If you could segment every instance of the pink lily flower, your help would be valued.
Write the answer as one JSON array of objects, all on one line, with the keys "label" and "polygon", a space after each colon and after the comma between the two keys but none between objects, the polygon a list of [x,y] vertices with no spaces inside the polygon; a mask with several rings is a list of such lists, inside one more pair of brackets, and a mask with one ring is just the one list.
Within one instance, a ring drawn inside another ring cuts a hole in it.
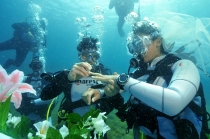
[{"label": "pink lily flower", "polygon": [[5,69],[0,65],[0,102],[4,102],[12,93],[11,102],[13,102],[16,109],[19,108],[22,100],[22,95],[21,93],[29,92],[34,94],[35,95],[36,95],[36,91],[34,90],[32,86],[26,83],[22,83],[22,82],[24,78],[24,74],[23,72],[18,70],[14,70],[11,74],[8,75]]}]

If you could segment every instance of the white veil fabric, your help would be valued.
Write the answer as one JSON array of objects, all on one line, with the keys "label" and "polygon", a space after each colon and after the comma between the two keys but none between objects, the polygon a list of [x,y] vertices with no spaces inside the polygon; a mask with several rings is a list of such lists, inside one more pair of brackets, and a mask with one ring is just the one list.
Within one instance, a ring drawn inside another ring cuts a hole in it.
[{"label": "white veil fabric", "polygon": [[149,20],[154,21],[154,23],[157,23],[160,28],[165,42],[164,46],[166,51],[173,53],[181,58],[186,59],[188,59],[194,62],[200,71],[201,70],[206,76],[210,77],[210,18],[198,18],[188,15],[177,13],[176,13],[165,11],[162,12],[153,14],[153,15],[149,17]]}]

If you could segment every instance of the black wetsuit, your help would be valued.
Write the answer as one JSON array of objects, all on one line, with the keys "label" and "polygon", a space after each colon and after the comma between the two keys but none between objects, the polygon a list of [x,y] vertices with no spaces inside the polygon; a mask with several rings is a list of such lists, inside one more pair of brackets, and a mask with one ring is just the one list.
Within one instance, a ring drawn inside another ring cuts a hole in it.
[{"label": "black wetsuit", "polygon": [[[17,67],[18,67],[22,64],[26,57],[29,51],[37,52],[38,50],[37,34],[37,28],[34,26],[25,22],[21,22],[23,23],[16,23],[12,24],[12,28],[15,29],[12,38],[4,42],[0,43],[0,52],[3,51],[10,50],[14,49],[16,51],[16,55],[15,59],[11,59],[9,58],[6,62],[3,67],[6,69],[10,66],[13,65]],[[42,38],[40,39],[44,39],[46,38]]]}]

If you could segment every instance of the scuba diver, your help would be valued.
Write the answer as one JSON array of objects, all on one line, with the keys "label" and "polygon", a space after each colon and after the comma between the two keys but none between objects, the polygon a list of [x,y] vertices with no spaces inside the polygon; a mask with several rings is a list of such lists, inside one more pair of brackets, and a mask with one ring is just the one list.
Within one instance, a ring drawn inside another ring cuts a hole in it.
[{"label": "scuba diver", "polygon": [[119,75],[117,74],[110,76],[103,75],[96,73],[92,73],[92,78],[107,83],[106,87],[104,89],[105,94],[110,97],[119,93],[120,89],[129,92],[131,95],[129,100],[124,106],[124,110],[116,113],[119,118],[123,121],[126,121],[128,126],[127,131],[133,127],[134,133],[134,139],[139,139],[139,131],[142,131],[146,136],[146,138],[156,138],[160,139],[164,138],[169,139],[207,139],[205,133],[209,134],[208,124],[209,116],[208,112],[206,111],[205,100],[202,84],[200,82],[200,77],[198,69],[192,61],[186,59],[182,59],[172,54],[168,54],[165,50],[164,39],[159,28],[154,23],[147,20],[143,20],[134,24],[133,31],[129,36],[127,40],[127,46],[128,50],[134,57],[131,61],[131,65],[135,66],[135,70],[130,74],[123,73]]},{"label": "scuba diver", "polygon": [[117,21],[118,32],[121,37],[124,37],[125,35],[125,33],[123,29],[123,26],[125,22],[125,19],[124,18],[131,12],[133,12],[134,8],[134,3],[136,3],[140,0],[110,0],[109,7],[109,9],[113,9],[111,8],[115,7],[116,14],[118,15],[118,23]]},{"label": "scuba diver", "polygon": [[33,86],[33,87],[36,91],[37,95],[36,96],[30,93],[26,93],[22,94],[22,100],[20,108],[16,110],[21,114],[24,115],[29,118],[32,122],[31,123],[31,127],[33,127],[32,124],[43,120],[46,119],[46,115],[48,107],[49,103],[50,105],[51,100],[47,101],[43,101],[40,99],[40,95],[43,88],[45,88],[43,87],[49,83],[40,77],[41,73],[43,73],[43,61],[39,59],[41,58],[38,56],[34,56],[29,66],[33,71],[31,74],[27,74],[25,77],[25,78],[24,82],[29,84]]},{"label": "scuba diver", "polygon": [[15,59],[10,58],[5,62],[6,63],[2,66],[6,69],[10,67],[12,65],[18,67],[23,63],[29,51],[36,53],[40,50],[38,49],[45,48],[46,46],[46,28],[47,22],[45,18],[41,19],[36,22],[32,23],[26,22],[16,23],[12,24],[12,28],[14,29],[13,37],[10,39],[6,41],[0,43],[0,52],[3,51],[15,49],[16,53]]},{"label": "scuba diver", "polygon": [[[51,83],[44,87],[41,93],[41,100],[48,100],[58,96],[63,92],[65,96],[61,102],[60,107],[58,111],[58,123],[66,119],[65,116],[66,113],[72,113],[72,112],[80,114],[82,117],[86,112],[90,111],[90,105],[97,109],[99,109],[107,114],[109,114],[114,108],[118,109],[124,102],[124,100],[120,94],[112,97],[105,97],[103,89],[104,85],[97,81],[93,79],[89,76],[89,72],[95,72],[103,74],[111,74],[111,71],[109,69],[105,68],[103,64],[99,62],[101,56],[100,45],[99,39],[85,36],[79,43],[77,47],[78,55],[80,62],[74,64],[71,69],[65,69],[61,71],[57,72],[52,75],[46,74],[41,74],[42,78],[50,82]],[[99,99],[100,97],[100,101],[94,101]],[[106,139],[106,133],[104,137]]]}]

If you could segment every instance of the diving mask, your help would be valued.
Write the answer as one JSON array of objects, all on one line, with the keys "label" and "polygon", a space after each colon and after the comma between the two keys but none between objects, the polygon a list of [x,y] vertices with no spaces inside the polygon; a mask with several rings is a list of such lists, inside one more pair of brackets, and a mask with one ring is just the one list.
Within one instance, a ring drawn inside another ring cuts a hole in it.
[{"label": "diving mask", "polygon": [[127,46],[130,53],[134,55],[139,55],[143,56],[146,55],[146,54],[148,50],[148,48],[152,43],[150,36],[141,36],[135,35],[133,36],[129,36],[127,40]]},{"label": "diving mask", "polygon": [[98,62],[96,61],[100,58],[100,54],[101,55],[99,51],[94,49],[87,49],[83,50],[79,53],[80,57],[80,58],[82,61],[91,62]]}]

